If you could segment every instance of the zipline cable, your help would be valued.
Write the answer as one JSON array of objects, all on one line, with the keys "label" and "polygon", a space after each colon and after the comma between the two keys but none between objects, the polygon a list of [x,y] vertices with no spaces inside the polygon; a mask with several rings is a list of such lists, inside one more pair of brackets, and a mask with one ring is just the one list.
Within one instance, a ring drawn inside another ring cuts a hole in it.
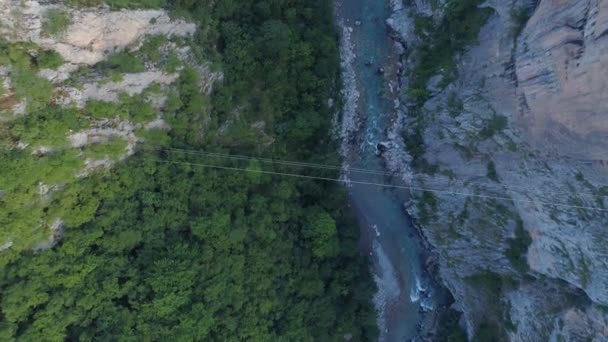
[{"label": "zipline cable", "polygon": [[331,181],[348,184],[355,184],[375,186],[389,188],[407,189],[413,191],[434,193],[442,195],[451,195],[467,197],[472,197],[497,200],[511,202],[516,202],[540,205],[545,205],[572,209],[593,210],[593,211],[608,212],[608,209],[593,207],[574,205],[563,203],[522,199],[515,199],[508,197],[489,195],[483,195],[470,193],[428,188],[380,183],[348,180],[336,178],[311,176],[291,173],[286,173],[270,171],[223,166],[199,163],[183,162],[158,159],[149,159],[161,163],[165,163],[203,167],[224,170],[248,172],[309,179]]},{"label": "zipline cable", "polygon": [[[176,152],[193,155],[207,156],[237,160],[252,161],[258,161],[272,164],[292,166],[320,169],[343,171],[349,173],[356,173],[387,176],[395,176],[397,172],[378,171],[366,169],[345,167],[330,165],[273,159],[231,154],[174,148],[158,147],[152,148],[157,151]],[[465,185],[473,184],[483,186],[491,187],[495,189],[524,190],[524,193],[532,192],[530,187],[520,186],[507,183],[501,183],[495,184],[486,182],[468,181],[450,179],[448,183],[453,183]],[[600,195],[587,192],[579,192],[576,194],[597,198],[608,198],[608,195]],[[431,176],[425,174],[415,173],[411,176],[429,179]],[[571,194],[573,193],[557,189],[555,193]]]}]

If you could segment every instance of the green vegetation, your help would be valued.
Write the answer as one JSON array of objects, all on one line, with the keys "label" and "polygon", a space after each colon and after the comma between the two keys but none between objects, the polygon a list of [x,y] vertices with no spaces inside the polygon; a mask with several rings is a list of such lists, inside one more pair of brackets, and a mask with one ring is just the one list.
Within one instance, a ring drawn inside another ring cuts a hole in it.
[{"label": "green vegetation", "polygon": [[462,101],[458,97],[456,92],[451,92],[448,98],[448,102],[447,103],[450,116],[454,118],[461,114],[464,109],[464,105]]},{"label": "green vegetation", "polygon": [[38,48],[35,44],[25,43],[11,44],[4,42],[0,40],[0,65],[12,65],[18,68],[32,68],[32,57],[29,52]]},{"label": "green vegetation", "polygon": [[463,330],[459,325],[459,321],[462,314],[457,311],[453,309],[449,309],[440,314],[439,321],[442,324],[439,324],[435,339],[436,341],[455,342],[466,342],[468,341],[466,333]]},{"label": "green vegetation", "polygon": [[499,180],[495,165],[496,164],[492,161],[494,160],[489,160],[487,164],[487,177],[493,181],[498,182],[499,182]]},{"label": "green vegetation", "polygon": [[123,110],[122,106],[118,103],[104,101],[98,100],[89,100],[86,105],[84,112],[89,115],[93,118],[98,119],[109,118],[113,118],[117,116],[124,119],[128,118],[128,113]]},{"label": "green vegetation", "polygon": [[476,333],[473,338],[471,342],[477,342],[498,341],[506,341],[506,338],[503,336],[501,336],[500,329],[495,323],[486,321],[480,324],[477,328]]},{"label": "green vegetation", "polygon": [[51,8],[46,12],[45,17],[42,24],[42,32],[44,35],[51,36],[59,35],[65,31],[71,23],[70,15],[65,11],[60,9],[55,8]]},{"label": "green vegetation", "polygon": [[89,145],[83,148],[83,153],[85,158],[90,158],[94,160],[98,160],[103,159],[107,157],[115,160],[122,155],[125,154],[127,145],[126,141],[117,137],[113,137],[108,141],[104,143],[100,143]]},{"label": "green vegetation", "polygon": [[163,70],[171,73],[176,72],[180,65],[180,61],[176,53],[172,52],[171,52],[167,58],[167,59],[163,65]]},{"label": "green vegetation", "polygon": [[111,82],[120,82],[124,80],[124,78],[123,74],[120,73],[115,71],[110,71],[109,73],[108,71],[108,76]]},{"label": "green vegetation", "polygon": [[28,101],[28,106],[33,109],[39,108],[45,105],[51,100],[53,93],[53,88],[51,83],[46,79],[38,76],[30,69],[15,68],[11,73],[11,83],[18,99],[26,98]]},{"label": "green vegetation", "polygon": [[11,135],[13,139],[35,146],[45,146],[58,148],[62,147],[66,147],[67,141],[66,142],[67,135],[70,130],[77,131],[89,125],[83,117],[82,118],[76,110],[68,108],[62,108],[52,107],[45,110],[38,110],[30,113],[15,121],[10,125]]},{"label": "green vegetation", "polygon": [[424,157],[425,149],[422,127],[419,125],[417,125],[413,128],[411,134],[404,130],[402,137],[404,141],[406,149],[410,155],[414,160],[420,160]]},{"label": "green vegetation", "polygon": [[529,12],[524,8],[519,7],[511,9],[510,13],[512,24],[512,34],[514,39],[518,39],[517,38],[523,30],[530,16]]},{"label": "green vegetation", "polygon": [[440,165],[432,164],[424,157],[425,151],[425,144],[424,142],[422,117],[420,114],[418,121],[410,128],[402,131],[402,137],[404,141],[406,149],[412,158],[411,165],[417,170],[432,175],[440,172]]},{"label": "green vegetation", "polygon": [[161,52],[160,50],[163,45],[166,44],[168,40],[167,37],[160,35],[153,36],[148,36],[138,52],[144,55],[152,62],[156,63],[160,62],[161,58]]},{"label": "green vegetation", "polygon": [[117,117],[123,120],[129,120],[133,122],[143,123],[148,122],[154,119],[158,116],[158,112],[150,103],[146,101],[143,95],[127,96],[129,95],[121,95],[119,98],[119,102],[110,102],[98,100],[92,100],[88,101],[84,111],[87,114],[96,119],[111,118]]},{"label": "green vegetation", "polygon": [[[576,180],[585,186],[592,191],[595,191],[596,187],[587,180],[583,174],[579,171],[575,176]],[[600,188],[599,194],[601,195],[601,190]]]},{"label": "green vegetation", "polygon": [[[417,122],[411,132],[404,132],[404,140],[408,151],[414,160],[412,164],[414,168],[427,170],[423,172],[433,173],[438,171],[424,159],[425,148],[423,138],[423,131],[426,119],[423,110],[424,103],[429,99],[431,95],[427,88],[427,83],[433,76],[441,74],[443,78],[438,86],[445,87],[456,78],[456,69],[455,58],[457,54],[463,52],[466,47],[476,42],[479,31],[493,12],[491,8],[478,8],[484,0],[449,0],[445,6],[443,19],[439,24],[435,24],[431,18],[419,17],[415,18],[415,32],[425,43],[418,49],[417,62],[410,72],[412,77],[406,93],[413,100],[414,104],[410,109],[417,117]],[[461,113],[464,107],[462,101],[458,98],[456,93],[451,93],[447,104],[450,115],[455,118]]]},{"label": "green vegetation", "polygon": [[114,9],[125,8],[159,8],[165,5],[168,1],[164,0],[108,0],[105,2]]},{"label": "green vegetation", "polygon": [[502,293],[517,286],[517,282],[513,279],[507,276],[498,274],[492,271],[487,270],[471,276],[464,279],[470,284],[473,285],[481,290],[480,295],[485,297],[490,306],[483,321],[476,327],[476,332],[473,341],[483,342],[486,341],[507,341],[506,332],[506,328],[509,324],[510,320],[508,317],[509,313],[502,312],[500,304]]},{"label": "green vegetation", "polygon": [[[190,42],[194,51],[218,47],[205,57],[197,51],[201,62],[210,56],[225,73],[224,84],[217,84],[211,98],[200,93],[198,72],[185,67],[172,90],[153,87],[138,97],[122,96],[117,104],[91,100],[84,109],[45,106],[52,95],[52,87],[36,78],[32,61],[17,48],[14,61],[24,62],[16,71],[21,95],[38,104],[16,121],[0,124],[0,170],[0,242],[13,241],[13,247],[0,253],[0,340],[171,340],[334,341],[350,334],[354,340],[374,340],[377,334],[371,297],[374,287],[367,264],[357,251],[358,229],[350,212],[344,207],[346,192],[335,183],[215,169],[192,165],[201,164],[289,171],[253,163],[229,162],[200,155],[156,149],[160,146],[325,163],[340,162],[328,133],[334,111],[326,106],[328,98],[337,96],[338,52],[331,0],[245,1],[180,0],[171,3],[176,13],[187,13],[203,27]],[[124,151],[124,141],[117,139],[79,149],[69,147],[66,137],[71,133],[88,128],[94,119],[117,117],[144,123],[158,116],[157,110],[145,101],[146,93],[167,92],[168,98],[163,115],[172,130],[137,131],[147,144],[128,160],[78,179],[85,158],[114,157]],[[123,53],[98,66],[103,71],[121,73],[142,70],[142,57]],[[65,232],[58,245],[42,253],[30,251],[49,236],[49,225],[57,219],[64,220]],[[113,7],[152,6],[162,3],[151,1],[109,1]],[[271,136],[272,144],[260,145],[261,133],[250,124],[264,120],[264,134]],[[332,177],[338,176],[332,171],[313,171],[310,175]],[[17,141],[31,144],[23,150],[12,148]],[[34,153],[39,145],[52,146],[50,151]],[[95,0],[73,0],[79,4],[95,5]],[[41,184],[53,188],[43,192]]]},{"label": "green vegetation", "polygon": [[511,263],[515,269],[522,273],[528,272],[529,267],[526,259],[526,255],[528,248],[532,241],[530,236],[528,232],[524,229],[524,225],[522,219],[518,219],[516,223],[515,238],[508,240],[509,246],[506,252],[506,257]]},{"label": "green vegetation", "polygon": [[133,54],[129,52],[120,52],[111,56],[104,62],[100,63],[100,67],[112,69],[113,71],[121,73],[134,73],[141,72],[145,71],[145,67],[144,62]]},{"label": "green vegetation", "polygon": [[514,280],[505,276],[496,273],[492,271],[483,271],[483,272],[467,277],[466,280],[470,283],[481,287],[496,300],[500,299],[498,295],[504,291],[503,290],[515,287],[517,284]]},{"label": "green vegetation", "polygon": [[[168,1],[164,0],[68,0],[67,2],[75,6],[84,7],[92,7],[99,6],[103,4],[108,4],[111,8],[115,10],[123,8],[159,8],[163,7],[167,5]],[[186,1],[178,1],[178,3],[186,3]]]},{"label": "green vegetation", "polygon": [[413,79],[407,94],[412,97],[418,107],[421,107],[430,95],[426,87],[427,83],[432,76],[439,74],[443,75],[443,79],[440,85],[447,86],[456,76],[456,66],[454,60],[456,54],[460,53],[468,46],[476,42],[479,31],[493,12],[491,8],[478,8],[484,0],[450,0],[445,6],[445,14],[442,20],[438,25],[434,25],[432,20],[420,18],[415,21],[417,33],[425,36],[426,43],[419,49],[418,63],[411,72]]},{"label": "green vegetation", "polygon": [[584,254],[580,248],[581,247],[578,248],[581,272],[580,276],[581,280],[581,284],[583,288],[587,287],[591,279],[591,271],[588,264]]},{"label": "green vegetation", "polygon": [[12,86],[16,100],[27,99],[29,109],[35,109],[47,105],[53,95],[53,88],[50,82],[46,79],[35,75],[40,68],[55,68],[63,63],[61,56],[54,52],[41,50],[36,44],[30,43],[23,43],[11,44],[0,41],[0,65],[9,65],[12,67],[10,77]]},{"label": "green vegetation", "polygon": [[428,224],[435,216],[437,211],[438,205],[438,200],[436,196],[432,192],[428,191],[424,191],[421,198],[418,203],[420,223],[424,225]]},{"label": "green vegetation", "polygon": [[54,51],[50,50],[48,51],[44,51],[37,57],[36,62],[40,68],[44,68],[55,69],[62,65],[64,61],[60,54]]},{"label": "green vegetation", "polygon": [[493,114],[492,118],[488,122],[486,126],[482,128],[482,129],[479,133],[480,138],[484,140],[492,137],[503,130],[507,127],[508,121],[506,117],[502,115],[498,114]]}]

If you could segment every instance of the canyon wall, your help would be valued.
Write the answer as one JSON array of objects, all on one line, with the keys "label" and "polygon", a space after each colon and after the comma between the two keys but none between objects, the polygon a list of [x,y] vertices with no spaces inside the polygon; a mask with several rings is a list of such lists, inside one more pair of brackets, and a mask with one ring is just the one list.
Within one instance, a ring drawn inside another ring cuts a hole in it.
[{"label": "canyon wall", "polygon": [[[604,77],[608,66],[608,0],[569,0],[511,1],[489,0],[479,5],[493,10],[478,35],[477,43],[454,55],[458,77],[445,83],[441,74],[430,79],[426,87],[431,96],[417,110],[409,88],[421,51],[430,39],[416,24],[424,19],[440,23],[448,9],[448,1],[394,1],[394,15],[388,22],[403,51],[402,94],[393,125],[388,134],[390,148],[384,154],[387,165],[415,187],[438,190],[434,192],[412,191],[414,199],[407,210],[418,219],[425,236],[437,255],[438,273],[456,299],[453,307],[463,313],[462,323],[470,337],[492,326],[502,338],[518,341],[559,339],[576,340],[587,338],[597,341],[608,339],[608,186],[608,78]],[[417,133],[424,152],[422,157],[413,155],[411,147]],[[423,167],[413,165],[416,158],[424,160]]]}]

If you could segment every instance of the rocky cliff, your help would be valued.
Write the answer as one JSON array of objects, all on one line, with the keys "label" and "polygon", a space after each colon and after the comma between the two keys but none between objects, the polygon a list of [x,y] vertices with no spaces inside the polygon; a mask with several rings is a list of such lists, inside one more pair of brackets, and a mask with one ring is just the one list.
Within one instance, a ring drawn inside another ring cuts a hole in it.
[{"label": "rocky cliff", "polygon": [[[174,115],[171,108],[181,104],[176,96],[176,82],[185,71],[192,73],[203,93],[209,95],[215,82],[223,77],[221,72],[211,70],[211,65],[195,54],[191,38],[197,26],[180,19],[171,19],[165,10],[111,10],[108,6],[78,7],[69,2],[0,0],[0,124],[3,133],[0,137],[0,149],[15,154],[14,159],[4,161],[0,186],[0,199],[3,205],[0,221],[4,229],[0,232],[0,251],[44,250],[53,247],[62,235],[65,216],[74,213],[60,213],[56,199],[67,187],[93,172],[101,172],[135,153],[137,145],[153,139],[154,135],[170,129],[166,117]],[[46,164],[45,158],[58,158],[53,165]],[[29,160],[32,164],[21,164],[22,160]]]},{"label": "rocky cliff", "polygon": [[402,175],[403,180],[417,187],[436,190],[432,192],[413,191],[414,200],[408,210],[421,224],[424,234],[438,256],[439,276],[455,296],[454,307],[464,314],[461,322],[470,336],[489,333],[516,341],[608,339],[608,211],[608,169],[607,165],[608,81],[602,72],[608,65],[608,0],[568,0],[514,1],[487,0],[477,8],[490,8],[492,13],[478,33],[477,42],[454,55],[457,77],[446,77],[445,67],[425,85],[429,96],[418,106],[410,87],[422,52],[432,39],[422,22],[441,23],[452,8],[449,1],[394,1],[394,15],[388,22],[403,49],[402,97],[389,134],[390,148],[384,155],[388,166]]},{"label": "rocky cliff", "polygon": [[560,154],[583,159],[608,160],[608,88],[605,73],[608,67],[608,1],[541,1],[536,11],[529,21],[519,40],[516,56],[516,69],[519,85],[518,90],[527,106],[522,108],[521,117],[517,119],[526,127],[528,140],[534,146]]}]

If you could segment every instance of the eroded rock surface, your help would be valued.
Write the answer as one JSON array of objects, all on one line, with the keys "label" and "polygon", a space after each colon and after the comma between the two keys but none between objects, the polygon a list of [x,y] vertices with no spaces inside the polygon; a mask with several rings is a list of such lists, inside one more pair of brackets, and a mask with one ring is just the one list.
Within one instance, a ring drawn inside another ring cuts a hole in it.
[{"label": "eroded rock surface", "polygon": [[[68,63],[92,65],[102,60],[109,54],[128,47],[142,37],[148,34],[154,35],[181,36],[191,35],[196,29],[196,25],[179,20],[172,21],[164,11],[154,10],[111,11],[107,8],[77,9],[51,4],[42,4],[37,1],[3,0],[0,4],[0,15],[2,22],[0,26],[0,35],[7,37],[13,42],[26,41],[33,42],[47,49],[57,50]],[[60,8],[65,11],[70,18],[71,23],[63,33],[53,36],[45,36],[42,28],[46,13],[53,8]]]},{"label": "eroded rock surface", "polygon": [[608,0],[586,0],[548,1],[541,1],[537,9],[528,22],[519,40],[517,52],[517,76],[520,92],[528,106],[522,112],[521,122],[528,128],[531,143],[544,149],[550,149],[579,158],[602,160],[608,160],[608,83],[606,79],[608,62]]},{"label": "eroded rock surface", "polygon": [[153,84],[167,85],[173,83],[179,76],[174,73],[170,74],[159,71],[147,71],[142,73],[124,74],[122,81],[112,81],[103,83],[97,82],[84,83],[79,89],[72,87],[62,88],[60,92],[64,96],[58,96],[58,101],[65,104],[73,103],[82,108],[88,100],[93,100],[110,101],[114,102],[118,101],[120,94],[126,94],[130,96],[142,93],[148,87]]},{"label": "eroded rock surface", "polygon": [[[608,79],[604,76],[608,67],[608,0],[560,0],[518,1],[488,0],[482,5],[495,10],[478,36],[479,43],[457,57],[458,79],[445,87],[435,86],[422,111],[425,121],[422,133],[425,159],[434,171],[411,169],[412,158],[405,147],[402,132],[411,132],[418,119],[408,111],[408,97],[402,96],[393,127],[389,131],[390,147],[382,154],[390,169],[399,171],[404,181],[417,187],[443,190],[473,196],[437,195],[436,209],[430,210],[422,192],[413,192],[414,201],[407,211],[420,220],[426,237],[438,256],[440,276],[455,297],[454,307],[464,313],[463,325],[472,337],[481,321],[494,321],[505,328],[510,339],[516,341],[559,340],[608,340],[608,232],[608,162],[608,114]],[[405,70],[415,64],[416,48],[423,44],[406,24],[417,16],[441,16],[441,11],[429,12],[427,5],[396,6],[394,15],[388,23],[406,49]],[[516,264],[508,255],[520,224],[530,236],[531,242],[523,258],[524,266]],[[514,36],[513,9],[528,8],[531,17],[518,38]],[[491,134],[482,133],[497,116],[506,119],[506,127]],[[484,290],[493,282],[487,271],[501,278],[502,292]],[[401,79],[406,88],[408,80],[407,71]]]}]

